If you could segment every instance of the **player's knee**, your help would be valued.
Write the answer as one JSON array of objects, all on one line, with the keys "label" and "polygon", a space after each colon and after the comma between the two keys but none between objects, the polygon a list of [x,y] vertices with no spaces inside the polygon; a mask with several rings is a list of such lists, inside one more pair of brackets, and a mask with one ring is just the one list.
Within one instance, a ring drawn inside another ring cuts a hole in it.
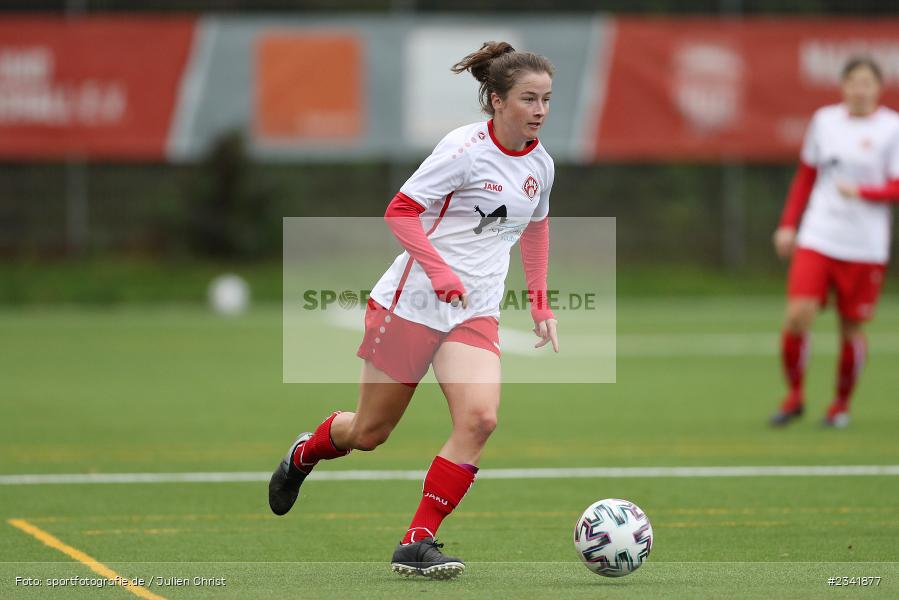
[{"label": "player's knee", "polygon": [[803,333],[810,328],[815,316],[815,309],[807,306],[795,306],[789,308],[787,312],[786,321],[785,325],[786,329],[792,333]]},{"label": "player's knee", "polygon": [[471,415],[468,421],[468,428],[475,436],[486,440],[493,432],[497,426],[497,416],[496,411],[490,410],[485,411],[479,411]]},{"label": "player's knee", "polygon": [[387,441],[391,432],[389,428],[383,427],[377,427],[373,428],[364,428],[353,431],[353,447],[358,450],[365,451],[370,451]]},{"label": "player's knee", "polygon": [[851,339],[863,336],[863,324],[857,321],[850,321],[844,320],[841,324],[841,334],[844,339]]},{"label": "player's knee", "polygon": [[805,322],[801,319],[788,315],[785,324],[785,328],[789,333],[794,334],[798,334],[806,332]]}]

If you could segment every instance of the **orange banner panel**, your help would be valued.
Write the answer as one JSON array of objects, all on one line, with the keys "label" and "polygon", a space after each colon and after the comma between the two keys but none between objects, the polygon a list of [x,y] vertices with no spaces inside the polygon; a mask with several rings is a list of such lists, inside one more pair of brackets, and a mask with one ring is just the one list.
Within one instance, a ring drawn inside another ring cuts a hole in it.
[{"label": "orange banner panel", "polygon": [[180,82],[191,46],[195,21],[191,18],[163,18],[93,17],[72,19],[7,17],[0,21],[0,159],[59,159],[72,156],[107,159],[162,159]]},{"label": "orange banner panel", "polygon": [[357,34],[325,33],[306,34],[268,34],[259,38],[256,55],[256,133],[264,142],[335,142],[343,143],[357,139],[363,131],[363,73],[362,52]]},{"label": "orange banner panel", "polygon": [[728,20],[707,18],[661,19],[617,18],[614,49],[596,136],[595,160],[718,160],[722,159],[777,160],[796,159],[807,122],[818,107],[840,101],[839,76],[847,57],[864,52],[879,60],[886,78],[882,103],[899,109],[899,20],[760,19]]}]

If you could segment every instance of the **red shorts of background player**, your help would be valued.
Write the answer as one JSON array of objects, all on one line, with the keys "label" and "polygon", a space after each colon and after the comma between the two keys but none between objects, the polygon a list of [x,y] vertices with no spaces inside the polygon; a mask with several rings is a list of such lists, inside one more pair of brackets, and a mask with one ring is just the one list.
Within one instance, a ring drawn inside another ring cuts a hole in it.
[{"label": "red shorts of background player", "polygon": [[500,357],[498,329],[498,319],[491,317],[477,317],[463,322],[447,333],[399,317],[369,298],[365,318],[365,334],[356,355],[368,361],[395,380],[414,388],[426,373],[440,344],[447,341],[457,342],[491,351]]},{"label": "red shorts of background player", "polygon": [[881,288],[886,267],[882,264],[845,261],[834,259],[807,248],[797,248],[793,256],[788,279],[788,297],[813,297],[818,299],[823,308],[827,302],[828,291],[832,288],[836,291],[837,307],[841,316],[846,319],[854,321],[865,321],[872,318]]}]

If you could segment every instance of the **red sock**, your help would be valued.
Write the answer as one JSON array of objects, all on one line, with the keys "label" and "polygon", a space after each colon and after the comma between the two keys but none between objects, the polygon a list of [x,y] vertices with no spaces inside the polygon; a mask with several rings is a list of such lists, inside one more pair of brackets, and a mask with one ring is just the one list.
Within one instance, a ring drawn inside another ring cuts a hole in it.
[{"label": "red sock", "polygon": [[803,403],[803,382],[807,360],[808,344],[808,336],[804,334],[798,334],[784,331],[782,335],[781,359],[789,388],[789,392],[781,407],[784,412],[790,412],[801,407]]},{"label": "red sock", "polygon": [[475,475],[470,469],[437,455],[429,468],[424,481],[422,499],[402,543],[406,544],[429,537],[435,537],[442,520],[459,504],[473,482]]},{"label": "red sock", "polygon": [[293,457],[294,466],[308,474],[319,460],[333,459],[347,455],[350,451],[336,448],[330,436],[331,425],[334,419],[342,411],[338,411],[333,413],[323,422],[318,426],[309,440],[298,447]]},{"label": "red sock", "polygon": [[860,335],[853,338],[844,338],[842,342],[842,348],[837,370],[837,382],[835,399],[828,412],[828,416],[831,417],[838,413],[848,410],[848,405],[859,374],[864,364],[866,355],[866,339]]}]

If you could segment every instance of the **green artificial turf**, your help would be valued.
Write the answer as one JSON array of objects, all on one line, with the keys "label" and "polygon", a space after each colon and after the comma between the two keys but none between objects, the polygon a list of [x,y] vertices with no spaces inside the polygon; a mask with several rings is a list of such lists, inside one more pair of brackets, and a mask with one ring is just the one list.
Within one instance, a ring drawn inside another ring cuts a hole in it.
[{"label": "green artificial turf", "polygon": [[[158,586],[149,589],[164,598],[397,598],[817,598],[855,594],[882,597],[899,596],[899,477],[822,477],[481,479],[439,532],[448,553],[464,557],[469,569],[456,581],[403,580],[390,573],[387,563],[418,502],[419,481],[308,481],[297,509],[281,519],[268,513],[264,483],[0,485],[0,598],[136,598],[121,588],[29,588],[15,585],[15,577],[95,577],[86,567],[6,523],[21,518],[128,577],[224,577],[226,586]],[[313,427],[331,410],[354,408],[355,384],[282,385],[280,308],[261,306],[242,318],[220,319],[195,306],[137,309],[24,308],[0,312],[0,474],[219,471],[271,471],[296,432]],[[807,419],[784,431],[771,431],[764,423],[783,391],[777,354],[781,298],[618,299],[617,384],[505,384],[498,429],[483,455],[482,468],[899,464],[898,399],[899,302],[887,296],[869,329],[871,355],[854,402],[852,426],[844,431],[822,430],[817,423],[831,395],[836,348],[832,312],[823,315],[815,330],[809,374]],[[604,497],[624,497],[638,503],[651,518],[656,539],[648,563],[631,576],[616,580],[597,577],[580,565],[571,542],[574,521],[587,504]],[[390,441],[373,453],[356,452],[319,469],[425,469],[450,430],[445,403],[435,386],[423,385]],[[880,576],[879,586],[827,586],[829,577]]]}]

